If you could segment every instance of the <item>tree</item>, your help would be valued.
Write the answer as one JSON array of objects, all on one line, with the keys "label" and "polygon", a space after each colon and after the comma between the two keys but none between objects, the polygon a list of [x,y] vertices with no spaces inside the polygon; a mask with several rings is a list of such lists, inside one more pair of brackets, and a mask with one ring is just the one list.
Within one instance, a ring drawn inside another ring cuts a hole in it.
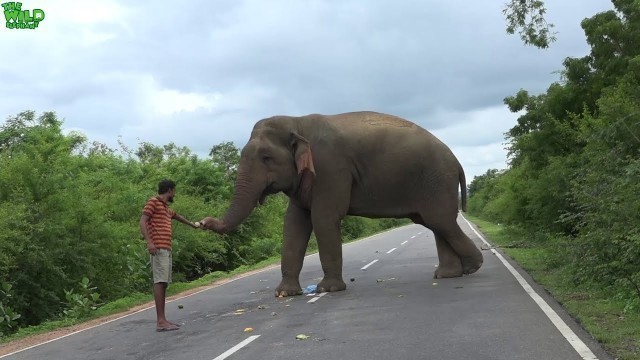
[{"label": "tree", "polygon": [[[562,245],[554,249],[569,267],[576,283],[594,284],[610,291],[615,296],[637,304],[640,298],[640,232],[635,224],[640,223],[640,201],[636,195],[640,189],[640,81],[640,7],[636,0],[613,0],[614,10],[599,13],[580,22],[591,50],[585,57],[564,59],[561,80],[550,85],[545,93],[533,96],[524,89],[504,100],[512,112],[523,112],[516,125],[505,134],[509,145],[509,168],[504,174],[489,181],[489,173],[471,184],[475,191],[470,191],[469,209],[480,212],[486,218],[503,220],[529,230],[533,239],[539,234],[551,234]],[[512,21],[518,26],[527,25],[522,13],[543,5],[540,1],[511,1]],[[540,17],[529,24],[541,23]],[[534,44],[538,39],[527,39]],[[523,35],[532,34],[528,29]]]},{"label": "tree", "polygon": [[231,142],[224,142],[219,144],[212,147],[209,154],[216,165],[220,166],[224,169],[225,173],[233,179],[235,179],[238,165],[240,158],[240,150]]},{"label": "tree", "polygon": [[507,28],[507,33],[514,34],[517,30],[524,44],[535,46],[544,49],[548,48],[550,43],[556,41],[555,33],[550,30],[555,26],[544,19],[546,9],[542,0],[511,0],[502,11],[505,16],[508,23]]}]

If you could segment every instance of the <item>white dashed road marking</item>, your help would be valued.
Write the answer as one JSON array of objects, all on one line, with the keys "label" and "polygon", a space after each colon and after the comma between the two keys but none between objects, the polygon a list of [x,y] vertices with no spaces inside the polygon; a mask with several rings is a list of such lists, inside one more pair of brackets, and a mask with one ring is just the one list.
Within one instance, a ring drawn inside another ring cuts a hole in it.
[{"label": "white dashed road marking", "polygon": [[309,303],[313,303],[320,299],[322,297],[328,293],[324,292],[317,295],[317,296],[312,299],[307,302]]},{"label": "white dashed road marking", "polygon": [[398,248],[393,248],[386,253],[389,254],[396,250]]},{"label": "white dashed road marking", "polygon": [[379,261],[379,259],[375,259],[377,260],[374,260],[368,264],[361,268],[361,270],[365,270],[372,265]]},{"label": "white dashed road marking", "polygon": [[222,360],[227,358],[239,350],[259,337],[261,336],[259,335],[255,335],[246,339],[232,348],[228,350],[224,353],[213,359],[214,360]]},{"label": "white dashed road marking", "polygon": [[400,244],[403,245],[404,245],[409,242],[407,241],[409,240],[405,241],[402,243]]}]

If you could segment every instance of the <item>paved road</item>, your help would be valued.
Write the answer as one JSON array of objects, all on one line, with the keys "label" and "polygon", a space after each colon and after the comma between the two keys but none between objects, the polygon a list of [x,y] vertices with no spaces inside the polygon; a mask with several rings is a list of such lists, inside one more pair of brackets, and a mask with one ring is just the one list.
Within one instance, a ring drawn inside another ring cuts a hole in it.
[{"label": "paved road", "polygon": [[[432,232],[420,226],[410,225],[344,246],[344,277],[349,287],[343,292],[288,298],[274,298],[274,288],[280,281],[279,266],[167,304],[168,318],[183,324],[181,330],[156,334],[153,308],[77,334],[8,356],[2,359],[200,359],[204,360],[241,359],[303,359],[307,358],[360,359],[527,359],[564,360],[588,358],[610,359],[559,306],[535,285],[527,292],[496,254],[484,250],[485,263],[478,273],[458,279],[432,280],[432,274],[438,261]],[[317,283],[322,274],[317,254],[306,258],[301,277],[302,287]],[[461,217],[463,228],[480,246],[483,242]],[[542,311],[548,302],[551,319]],[[305,340],[295,340],[300,333],[310,337]],[[531,283],[529,277],[516,267],[523,278]],[[246,327],[252,327],[254,332],[243,332]],[[539,307],[534,298],[543,304]]]}]

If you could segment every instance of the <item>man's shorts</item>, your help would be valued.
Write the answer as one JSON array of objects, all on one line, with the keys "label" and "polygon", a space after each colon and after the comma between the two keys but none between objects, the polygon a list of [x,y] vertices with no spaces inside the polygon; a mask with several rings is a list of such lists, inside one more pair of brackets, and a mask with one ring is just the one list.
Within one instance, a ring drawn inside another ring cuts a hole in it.
[{"label": "man's shorts", "polygon": [[153,275],[153,279],[154,283],[170,283],[172,279],[172,251],[165,249],[157,249],[156,255],[151,255],[151,264]]}]

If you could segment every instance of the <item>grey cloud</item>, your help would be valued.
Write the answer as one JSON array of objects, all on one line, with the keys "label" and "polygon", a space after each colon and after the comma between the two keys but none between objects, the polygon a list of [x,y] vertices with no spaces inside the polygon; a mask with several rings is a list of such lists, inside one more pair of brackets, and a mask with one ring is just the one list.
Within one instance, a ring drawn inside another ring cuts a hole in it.
[{"label": "grey cloud", "polygon": [[[1,93],[0,110],[7,116],[26,109],[53,110],[66,119],[66,126],[82,129],[90,136],[114,143],[119,134],[127,141],[136,142],[138,138],[156,143],[176,142],[203,153],[220,141],[233,141],[240,146],[244,144],[254,123],[261,118],[278,114],[297,115],[365,110],[387,112],[412,120],[431,130],[449,132],[452,146],[479,145],[500,142],[503,128],[467,134],[448,129],[464,128],[474,110],[503,105],[502,100],[522,88],[540,93],[559,76],[552,71],[560,70],[564,57],[587,55],[588,49],[578,21],[613,6],[606,0],[580,0],[572,3],[547,1],[549,20],[557,25],[558,39],[548,51],[524,46],[518,37],[506,35],[501,2],[408,0],[391,2],[382,0],[236,1],[145,1],[119,3],[130,10],[129,18],[80,28],[78,24],[60,25],[60,36],[48,35],[46,26],[28,36],[0,32],[0,46],[22,49],[20,58],[0,58]],[[216,108],[176,113],[159,120],[163,128],[157,129],[142,101],[146,91],[144,79],[152,79],[159,88],[187,92],[221,94],[224,103]],[[93,46],[86,43],[84,30],[97,34],[116,34],[114,38]],[[493,148],[497,157],[505,157],[501,149]],[[16,88],[16,82],[29,85]],[[464,156],[476,156],[472,150]]]}]

